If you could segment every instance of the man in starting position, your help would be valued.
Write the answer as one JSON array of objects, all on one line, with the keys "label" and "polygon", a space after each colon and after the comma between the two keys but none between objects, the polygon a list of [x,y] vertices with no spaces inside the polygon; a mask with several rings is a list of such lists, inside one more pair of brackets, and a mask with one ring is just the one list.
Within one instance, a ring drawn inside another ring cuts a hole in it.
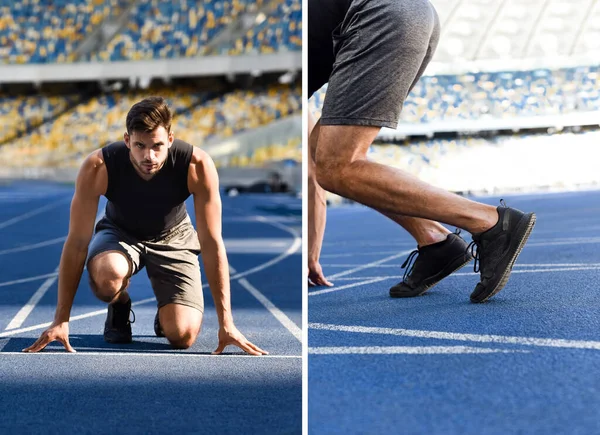
[{"label": "man in starting position", "polygon": [[[145,267],[157,300],[158,310],[154,323],[155,335],[166,337],[173,348],[186,349],[194,343],[201,329],[204,305],[198,258],[201,249],[208,282],[215,304],[219,323],[218,346],[214,353],[221,353],[227,345],[236,345],[253,356],[267,353],[246,339],[234,325],[231,311],[228,262],[222,237],[221,204],[217,171],[211,158],[202,150],[175,138],[171,130],[172,114],[164,99],[152,96],[135,104],[127,114],[124,141],[113,143],[89,155],[83,163],[77,177],[71,208],[69,232],[61,255],[58,283],[58,302],[53,323],[25,352],[42,351],[51,341],[60,341],[70,353],[75,351],[69,343],[69,320],[74,298],[86,263],[92,290],[99,299],[108,303],[108,315],[105,322],[104,339],[111,343],[129,343],[132,339],[130,317],[131,301],[127,290],[131,277]],[[192,224],[183,202],[193,194],[197,233]],[[93,227],[101,194],[108,199],[105,216]]]},{"label": "man in starting position", "polygon": [[309,225],[308,244],[308,279],[318,285],[332,285],[326,280],[319,262],[326,217],[325,190],[373,208],[405,228],[416,240],[418,257],[401,282],[389,289],[391,297],[410,297],[422,294],[445,277],[472,260],[467,244],[458,234],[451,233],[441,222],[469,231],[477,248],[475,271],[480,264],[481,279],[470,296],[471,302],[484,302],[505,287],[515,261],[533,229],[536,215],[504,206],[496,207],[472,201],[427,184],[398,169],[366,160],[367,151],[382,127],[396,128],[405,99],[425,70],[436,49],[440,33],[438,15],[428,0],[308,0],[308,97],[328,82],[328,87],[320,121],[309,120],[308,205]]}]

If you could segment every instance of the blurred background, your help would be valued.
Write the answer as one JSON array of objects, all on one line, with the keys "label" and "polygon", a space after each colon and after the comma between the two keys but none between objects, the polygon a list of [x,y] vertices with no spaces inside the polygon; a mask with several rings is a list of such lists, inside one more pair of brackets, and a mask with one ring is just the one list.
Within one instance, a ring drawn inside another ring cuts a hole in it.
[{"label": "blurred background", "polygon": [[[397,130],[383,129],[369,151],[369,158],[405,170],[434,185],[462,194],[491,194],[600,188],[600,174],[596,164],[600,159],[600,0],[431,0],[438,12],[442,28],[440,43],[429,67],[406,101]],[[309,100],[309,107],[319,116],[327,87],[325,86]],[[330,204],[340,202],[340,198],[329,195]]]},{"label": "blurred background", "polygon": [[173,127],[176,137],[206,150],[217,163],[223,186],[235,193],[245,190],[301,190],[301,0],[178,0],[172,2],[153,0],[0,0],[0,178],[45,178],[57,180],[72,180],[83,158],[92,151],[114,141],[122,140],[127,112],[134,103],[152,94],[166,97],[175,113]]}]

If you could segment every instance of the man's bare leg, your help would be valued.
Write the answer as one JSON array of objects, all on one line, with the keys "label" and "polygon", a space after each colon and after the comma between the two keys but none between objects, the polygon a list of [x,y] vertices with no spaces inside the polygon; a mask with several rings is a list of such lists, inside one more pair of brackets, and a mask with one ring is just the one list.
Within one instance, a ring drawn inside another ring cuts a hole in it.
[{"label": "man's bare leg", "polygon": [[201,311],[191,307],[173,303],[169,303],[159,309],[159,313],[160,325],[164,335],[168,340],[173,348],[180,349],[187,349],[194,343],[201,330],[203,314]]},{"label": "man's bare leg", "polygon": [[[308,173],[308,210],[309,232],[308,239],[309,277],[311,282],[317,285],[332,285],[324,276],[319,260],[325,228],[326,218],[326,207],[325,191],[318,183],[316,177],[316,170],[315,157],[320,126],[319,121],[315,123],[314,116],[309,111],[309,140]],[[400,225],[413,236],[419,246],[425,246],[445,240],[450,231],[438,222],[396,214],[381,210],[377,210]]]},{"label": "man's bare leg", "polygon": [[320,125],[315,157],[318,184],[327,190],[389,214],[414,217],[441,222],[461,228],[473,233],[481,233],[491,228],[499,220],[496,207],[475,202],[430,185],[401,170],[366,160],[367,151],[379,131],[379,127],[353,126],[326,126]]},{"label": "man's bare leg", "polygon": [[415,240],[418,246],[422,247],[440,242],[446,239],[447,235],[451,233],[448,229],[438,222],[426,219],[412,217],[395,214],[384,211],[378,210],[381,213],[404,228]]},{"label": "man's bare leg", "polygon": [[132,271],[132,265],[124,253],[117,251],[107,251],[94,256],[88,263],[88,269],[90,281],[90,286],[94,294],[102,301],[109,303],[108,316],[105,323],[104,340],[111,343],[128,343],[132,341],[131,326],[129,320],[131,301],[127,291]]}]

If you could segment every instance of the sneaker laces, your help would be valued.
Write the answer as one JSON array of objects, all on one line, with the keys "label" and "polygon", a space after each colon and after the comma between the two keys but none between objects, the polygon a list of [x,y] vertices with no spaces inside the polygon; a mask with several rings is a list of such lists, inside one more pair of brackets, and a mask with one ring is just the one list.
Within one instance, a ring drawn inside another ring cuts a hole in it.
[{"label": "sneaker laces", "polygon": [[[481,261],[480,254],[480,246],[479,242],[474,239],[467,247],[467,252],[470,252],[474,259],[474,272],[479,274],[480,270],[480,265]],[[505,203],[504,199],[500,199],[500,203],[503,207],[507,207],[506,203]],[[459,234],[460,230],[457,229],[458,232],[455,234]]]},{"label": "sneaker laces", "polygon": [[[127,317],[126,324],[131,324],[135,323],[136,319],[135,313],[130,307]],[[115,317],[113,321],[113,326],[116,321],[118,325],[118,318],[123,319],[124,317],[124,313],[120,313],[123,315],[119,315],[116,311],[119,309],[115,309]],[[133,315],[133,320],[130,320],[130,315]]]},{"label": "sneaker laces", "polygon": [[406,268],[409,263],[411,263],[409,268],[406,269],[403,276],[403,281],[405,281],[407,277],[413,270],[416,263],[416,257],[417,257],[419,253],[419,249],[416,249],[410,253],[408,257],[401,267],[402,269]]},{"label": "sneaker laces", "polygon": [[480,272],[480,247],[479,242],[478,242],[474,240],[467,246],[467,252],[471,252],[470,253],[474,259],[474,270],[475,274]]}]

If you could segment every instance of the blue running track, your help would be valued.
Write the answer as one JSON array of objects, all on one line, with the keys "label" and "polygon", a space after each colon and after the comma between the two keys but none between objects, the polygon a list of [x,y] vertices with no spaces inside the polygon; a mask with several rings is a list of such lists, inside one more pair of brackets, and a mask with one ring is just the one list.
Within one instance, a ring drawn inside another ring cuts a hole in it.
[{"label": "blue running track", "polygon": [[[336,284],[333,288],[309,288],[309,428],[311,434],[355,434],[378,433],[418,434],[600,434],[600,191],[504,197],[508,206],[537,213],[537,224],[504,289],[485,304],[470,304],[469,296],[479,279],[471,263],[441,282],[419,298],[391,299],[387,290],[402,279],[401,263],[416,246],[408,234],[386,218],[362,206],[347,206],[329,211],[322,263],[325,273]],[[475,198],[498,206],[499,198]],[[462,232],[468,243],[472,237]]]},{"label": "blue running track", "polygon": [[[52,319],[57,299],[56,272],[69,221],[69,207],[74,187],[70,185],[34,182],[15,182],[0,184],[0,433],[138,433],[143,434],[186,433],[261,433],[300,434],[302,425],[301,266],[301,201],[291,195],[249,195],[223,199],[223,234],[232,271],[231,289],[234,320],[239,329],[250,340],[271,354],[263,357],[250,356],[230,345],[221,356],[209,355],[217,346],[218,325],[210,290],[205,286],[205,313],[202,333],[193,347],[186,350],[172,350],[164,338],[155,337],[152,324],[157,307],[145,270],[133,278],[130,289],[136,319],[133,325],[134,343],[127,345],[111,345],[104,342],[102,335],[107,306],[91,295],[85,271],[76,296],[70,324],[70,341],[78,353],[70,355],[56,342],[38,354],[25,354],[20,351],[32,343]],[[192,199],[187,204],[193,218]]]}]

